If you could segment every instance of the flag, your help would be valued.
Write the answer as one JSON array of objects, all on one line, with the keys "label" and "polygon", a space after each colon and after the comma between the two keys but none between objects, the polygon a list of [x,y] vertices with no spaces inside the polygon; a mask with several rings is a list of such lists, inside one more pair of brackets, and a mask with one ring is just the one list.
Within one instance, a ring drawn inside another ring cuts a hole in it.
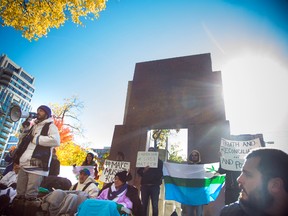
[{"label": "flag", "polygon": [[163,170],[165,189],[165,200],[174,200],[183,204],[188,205],[193,205],[195,206],[207,204],[212,201],[216,200],[218,196],[225,181],[225,175],[215,175],[215,173],[218,169],[220,163],[206,164],[181,164],[164,162]]}]

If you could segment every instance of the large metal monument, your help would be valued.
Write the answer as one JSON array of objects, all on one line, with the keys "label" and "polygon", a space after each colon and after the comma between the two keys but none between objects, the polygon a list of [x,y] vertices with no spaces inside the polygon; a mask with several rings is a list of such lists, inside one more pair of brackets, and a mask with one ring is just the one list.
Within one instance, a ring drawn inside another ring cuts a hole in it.
[{"label": "large metal monument", "polygon": [[188,144],[187,155],[194,149],[200,150],[202,162],[206,163],[219,161],[218,155],[221,137],[228,137],[230,133],[229,121],[226,120],[224,102],[222,92],[222,86],[221,71],[212,71],[211,55],[208,53],[203,54],[180,57],[137,63],[135,69],[133,81],[129,81],[123,125],[116,125],[114,131],[110,153],[110,159],[115,159],[118,151],[122,151],[125,155],[125,161],[131,161],[131,173],[136,177],[134,182],[137,186],[136,168],[135,168],[137,152],[146,150],[147,135],[147,131],[153,129],[171,129],[184,128],[188,129]]}]

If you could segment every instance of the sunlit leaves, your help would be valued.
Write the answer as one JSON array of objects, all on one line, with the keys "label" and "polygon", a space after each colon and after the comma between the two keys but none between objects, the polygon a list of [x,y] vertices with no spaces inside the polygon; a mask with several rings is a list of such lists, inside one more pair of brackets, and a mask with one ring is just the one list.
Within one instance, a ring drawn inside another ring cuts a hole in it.
[{"label": "sunlit leaves", "polygon": [[59,160],[61,165],[67,166],[71,166],[75,164],[79,166],[80,165],[82,164],[85,159],[87,152],[82,148],[78,145],[77,145],[72,142],[67,142],[65,143],[61,143],[60,147],[57,148],[57,156]]},{"label": "sunlit leaves", "polygon": [[106,5],[106,0],[0,0],[0,17],[2,22],[2,26],[10,26],[18,30],[22,31],[22,36],[30,40],[37,40],[42,37],[47,35],[51,28],[58,28],[64,25],[65,21],[71,19],[75,23],[81,25],[83,24],[80,19],[83,17],[92,20],[99,17],[100,12],[105,9]]}]

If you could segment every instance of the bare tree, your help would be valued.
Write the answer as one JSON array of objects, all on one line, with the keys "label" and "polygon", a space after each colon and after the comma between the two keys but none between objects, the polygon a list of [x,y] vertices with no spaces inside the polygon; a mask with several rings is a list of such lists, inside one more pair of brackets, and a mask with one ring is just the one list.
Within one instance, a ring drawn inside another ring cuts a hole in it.
[{"label": "bare tree", "polygon": [[84,107],[83,102],[79,100],[77,96],[73,96],[70,98],[65,98],[63,104],[53,103],[50,104],[51,108],[53,112],[53,115],[55,119],[59,119],[63,122],[63,126],[66,126],[70,128],[73,134],[82,135],[83,131],[82,127],[81,126],[81,122],[79,118],[78,117],[81,113],[81,112]]}]

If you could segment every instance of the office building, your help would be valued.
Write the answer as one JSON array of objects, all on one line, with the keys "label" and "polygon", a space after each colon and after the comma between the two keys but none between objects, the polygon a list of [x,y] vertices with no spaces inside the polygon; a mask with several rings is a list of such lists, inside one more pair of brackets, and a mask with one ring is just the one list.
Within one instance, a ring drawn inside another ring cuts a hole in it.
[{"label": "office building", "polygon": [[[22,111],[27,112],[31,111],[31,107],[30,103],[34,94],[35,88],[34,86],[35,78],[26,72],[23,68],[19,66],[10,59],[9,59],[7,55],[3,54],[0,57],[0,121],[0,142],[1,162],[1,166],[5,165],[4,162],[4,156],[9,150],[11,146],[11,141],[9,145],[8,143],[9,139],[13,139],[15,141],[16,137],[14,136],[23,120],[22,121],[14,122],[10,119],[10,111],[12,107],[16,105],[20,106]],[[14,145],[18,142],[13,142]]]}]

